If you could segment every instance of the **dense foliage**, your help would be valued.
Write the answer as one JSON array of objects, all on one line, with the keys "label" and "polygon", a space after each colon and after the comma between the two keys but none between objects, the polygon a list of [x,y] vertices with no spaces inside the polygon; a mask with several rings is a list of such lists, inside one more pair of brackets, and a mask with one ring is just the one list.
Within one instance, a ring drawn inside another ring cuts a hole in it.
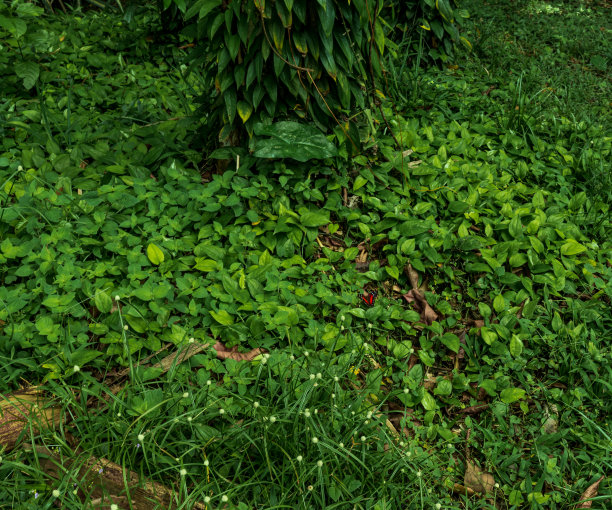
[{"label": "dense foliage", "polygon": [[[398,58],[412,43],[398,41],[398,56],[386,55],[392,90],[402,93],[376,110],[365,103],[359,129],[363,153],[351,159],[340,130],[324,137],[311,123],[277,122],[257,128],[251,148],[216,153],[217,158],[233,157],[231,166],[216,169],[194,148],[196,99],[205,93],[195,71],[185,82],[186,39],[152,42],[150,29],[159,13],[145,7],[131,20],[111,12],[48,16],[18,1],[2,10],[0,70],[7,97],[0,101],[0,381],[3,396],[26,383],[42,384],[70,419],[63,429],[24,432],[22,448],[0,452],[0,500],[20,509],[60,502],[65,509],[94,505],[82,480],[71,469],[50,480],[30,443],[58,447],[62,458],[104,457],[162,483],[175,480],[177,504],[189,509],[195,502],[245,509],[255,504],[299,508],[487,508],[568,508],[610,468],[610,426],[612,258],[609,173],[610,80],[594,64],[579,73],[570,60],[586,58],[568,42],[564,67],[546,51],[547,39],[518,38],[523,52],[515,53],[504,31],[472,20],[464,26],[479,55],[459,55],[452,66],[423,70]],[[244,352],[256,347],[268,351],[250,361],[222,360],[210,347],[163,374],[146,360],[208,342]],[[508,12],[547,32],[552,18],[561,28],[604,21],[600,11],[561,11],[536,26],[525,10],[500,2],[489,15],[502,27]],[[108,393],[114,375],[125,366],[132,370],[120,392],[93,410],[90,401]],[[564,101],[564,89],[583,86],[583,113]],[[468,473],[487,471],[493,481],[477,494]],[[537,68],[555,70],[555,77],[529,72],[529,51],[542,55]],[[592,508],[609,504],[610,480],[603,480]],[[606,52],[605,35],[584,28],[595,51]],[[17,70],[24,62],[39,66],[35,79]],[[364,289],[379,291],[372,307],[359,298]],[[549,81],[551,99],[542,99],[540,79]],[[77,436],[81,449],[77,455],[66,434]]]}]

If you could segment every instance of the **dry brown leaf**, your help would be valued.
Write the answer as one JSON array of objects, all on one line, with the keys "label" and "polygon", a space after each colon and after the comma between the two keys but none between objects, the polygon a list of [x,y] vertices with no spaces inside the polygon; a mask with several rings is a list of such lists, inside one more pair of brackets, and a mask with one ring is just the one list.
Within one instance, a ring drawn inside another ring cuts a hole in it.
[{"label": "dry brown leaf", "polygon": [[453,493],[458,494],[465,495],[469,497],[475,495],[475,492],[471,488],[455,483],[453,489]]},{"label": "dry brown leaf", "polygon": [[598,488],[600,484],[604,478],[603,474],[599,479],[585,490],[580,499],[580,500],[585,502],[580,503],[576,508],[591,508],[592,504],[592,501],[584,501],[585,500],[593,498],[598,494]]},{"label": "dry brown leaf", "polygon": [[417,160],[415,161],[410,162],[406,165],[410,168],[416,167],[422,163],[422,160]]},{"label": "dry brown leaf", "polygon": [[264,353],[264,350],[260,348],[253,349],[246,353],[241,353],[237,352],[238,347],[236,346],[228,350],[221,342],[217,341],[213,347],[216,351],[219,358],[223,359],[227,359],[229,358],[238,361],[251,361],[257,356]]},{"label": "dry brown leaf", "polygon": [[410,263],[407,263],[404,269],[405,274],[407,275],[411,285],[413,289],[417,289],[418,287],[418,279],[419,275],[418,274],[411,265]]},{"label": "dry brown leaf", "polygon": [[464,486],[471,489],[476,492],[486,494],[493,491],[495,484],[494,478],[492,474],[484,471],[476,465],[471,460],[467,460],[466,469],[464,477]]},{"label": "dry brown leaf", "polygon": [[402,155],[403,157],[407,157],[411,155],[414,151],[412,149],[408,149],[404,151],[403,151]]},{"label": "dry brown leaf", "polygon": [[430,325],[438,319],[438,315],[431,307],[426,300],[422,293],[419,290],[413,289],[402,295],[407,302],[415,304],[415,307],[420,314],[422,319],[426,324]]},{"label": "dry brown leaf", "polygon": [[463,414],[474,415],[478,414],[483,411],[489,407],[489,404],[478,404],[480,405],[476,405],[464,408],[459,412]]}]

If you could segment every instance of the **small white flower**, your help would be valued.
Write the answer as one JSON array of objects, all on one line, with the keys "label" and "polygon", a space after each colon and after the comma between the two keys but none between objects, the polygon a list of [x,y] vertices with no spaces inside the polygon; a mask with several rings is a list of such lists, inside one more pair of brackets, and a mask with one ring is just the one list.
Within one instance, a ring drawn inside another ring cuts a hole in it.
[{"label": "small white flower", "polygon": [[316,375],[317,380],[318,379],[321,379],[322,377],[322,375],[319,371]]},{"label": "small white flower", "polygon": [[313,387],[318,387],[318,383],[316,381],[313,385]]},{"label": "small white flower", "polygon": [[339,382],[339,378],[338,376],[334,376],[334,382]]},{"label": "small white flower", "polygon": [[145,437],[143,434],[139,434],[138,436],[138,440],[141,442],[143,442]]},{"label": "small white flower", "polygon": [[435,510],[440,510],[442,506],[440,503],[436,503],[435,508],[437,509]]},{"label": "small white flower", "polygon": [[189,392],[184,392],[182,396],[184,397],[182,398],[188,398],[189,396]]},{"label": "small white flower", "polygon": [[52,492],[53,497],[57,498],[60,497],[60,491],[58,489],[54,489]]},{"label": "small white flower", "polygon": [[336,397],[336,396],[333,392],[331,395],[332,400],[333,399],[337,398]]},{"label": "small white flower", "polygon": [[260,361],[261,364],[264,365],[266,364],[268,360],[266,359],[268,358],[262,358]]},{"label": "small white flower", "polygon": [[361,438],[360,438],[362,442],[365,442],[367,438],[365,437],[367,436],[361,436]]},{"label": "small white flower", "polygon": [[341,317],[341,321],[344,322],[345,321],[345,317],[343,314]]},{"label": "small white flower", "polygon": [[314,380],[316,376],[314,375],[316,374],[310,374],[309,376],[310,380]]},{"label": "small white flower", "polygon": [[209,503],[211,500],[210,496],[205,496],[204,498],[204,502],[207,503]]},{"label": "small white flower", "polygon": [[256,401],[253,403],[253,407],[255,408],[258,408],[260,405],[258,401]]},{"label": "small white flower", "polygon": [[351,414],[354,415],[355,415],[355,411],[351,411]]},{"label": "small white flower", "polygon": [[420,471],[419,470],[416,474],[417,477],[421,477],[422,476],[422,472]]},{"label": "small white flower", "polygon": [[193,419],[190,415],[187,419],[188,422],[191,422]]},{"label": "small white flower", "polygon": [[316,444],[317,444],[319,440],[318,439],[317,437],[313,437],[312,440],[313,443]]},{"label": "small white flower", "polygon": [[308,351],[304,351],[304,353],[303,353],[305,357],[308,357],[309,356],[309,352]]},{"label": "small white flower", "polygon": [[370,422],[370,420],[365,420],[364,423],[366,425],[368,425]]},{"label": "small white flower", "polygon": [[80,367],[78,365],[74,365],[73,368],[73,372],[75,373],[80,371]]},{"label": "small white flower", "polygon": [[129,328],[127,324],[126,323],[123,327],[123,328],[126,332]]},{"label": "small white flower", "polygon": [[195,341],[196,340],[192,337],[189,339],[189,343],[194,343]]},{"label": "small white flower", "polygon": [[344,448],[344,443],[342,442],[339,443],[339,448]]},{"label": "small white flower", "polygon": [[308,491],[312,491],[313,490],[313,486],[311,485],[310,485],[307,487]]},{"label": "small white flower", "polygon": [[317,460],[317,465],[320,469],[323,465],[323,461],[319,460],[318,462]]},{"label": "small white flower", "polygon": [[411,451],[407,451],[406,454],[407,457],[410,457],[411,455]]},{"label": "small white flower", "polygon": [[208,380],[206,384],[209,386],[212,385],[212,381],[210,380]]},{"label": "small white flower", "polygon": [[500,488],[499,483],[495,483],[494,487],[497,488],[499,488],[499,486]]},{"label": "small white flower", "polygon": [[307,418],[309,418],[311,415],[308,409],[307,408],[304,412],[304,416]]},{"label": "small white flower", "polygon": [[295,360],[295,356],[293,355],[291,355],[290,358],[291,361],[294,361]]},{"label": "small white flower", "polygon": [[366,342],[364,342],[363,347],[364,351],[365,350],[369,349],[369,344]]},{"label": "small white flower", "polygon": [[24,169],[23,168],[20,164],[17,169],[19,173],[20,172]]},{"label": "small white flower", "polygon": [[370,410],[367,414],[367,419],[371,419],[373,415],[373,412],[371,411]]},{"label": "small white flower", "polygon": [[404,388],[403,392],[405,393],[403,394],[408,394],[410,390],[408,389],[410,388]]},{"label": "small white flower", "polygon": [[270,418],[270,422],[273,423],[278,419],[274,416],[271,416]]},{"label": "small white flower", "polygon": [[301,455],[298,455],[296,458],[297,462],[302,462],[303,458]]},{"label": "small white flower", "polygon": [[413,354],[415,352],[414,349],[415,348],[410,348],[409,352],[411,353],[409,354]]},{"label": "small white flower", "polygon": [[119,419],[122,415],[122,413],[120,412],[119,413],[118,411],[117,416]]},{"label": "small white flower", "polygon": [[399,445],[400,447],[404,447],[405,445],[406,444],[402,441],[400,441]]},{"label": "small white flower", "polygon": [[114,504],[111,504],[110,509],[111,510],[118,510],[118,505]]},{"label": "small white flower", "polygon": [[180,474],[181,476],[185,476],[187,474],[187,470],[185,468],[181,468],[180,470]]},{"label": "small white flower", "polygon": [[314,414],[318,414],[318,409],[314,409]]},{"label": "small white flower", "polygon": [[372,323],[368,323],[367,327],[368,329],[372,329],[373,326]]},{"label": "small white flower", "polygon": [[207,459],[205,459],[203,464],[204,464],[205,467],[208,467],[209,465],[209,460]]},{"label": "small white flower", "polygon": [[119,301],[120,300],[120,296],[118,295],[115,296],[115,301]]},{"label": "small white flower", "polygon": [[263,358],[267,360],[268,359],[270,358],[270,354],[268,353],[264,353],[263,356]]},{"label": "small white flower", "polygon": [[225,413],[225,411],[222,407],[220,410],[219,408],[219,414],[221,414],[221,415]]},{"label": "small white flower", "polygon": [[180,460],[177,456],[175,459],[176,462],[179,462]]},{"label": "small white flower", "polygon": [[223,501],[221,502],[226,502],[228,501],[228,497],[227,495],[223,495],[221,499]]},{"label": "small white flower", "polygon": [[341,331],[344,331],[345,329],[344,325],[340,325],[342,326],[340,327]]}]

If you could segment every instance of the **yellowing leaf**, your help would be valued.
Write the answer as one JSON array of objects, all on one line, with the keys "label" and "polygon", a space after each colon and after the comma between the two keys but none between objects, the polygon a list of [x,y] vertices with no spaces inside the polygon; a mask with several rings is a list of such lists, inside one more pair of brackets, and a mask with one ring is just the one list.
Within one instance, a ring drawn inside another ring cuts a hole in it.
[{"label": "yellowing leaf", "polygon": [[147,248],[147,256],[152,264],[158,265],[164,261],[164,254],[160,248],[156,244],[150,243]]},{"label": "yellowing leaf", "polygon": [[243,101],[239,101],[237,105],[237,110],[239,115],[243,122],[244,124],[249,119],[251,115],[253,110],[252,106],[248,103]]}]

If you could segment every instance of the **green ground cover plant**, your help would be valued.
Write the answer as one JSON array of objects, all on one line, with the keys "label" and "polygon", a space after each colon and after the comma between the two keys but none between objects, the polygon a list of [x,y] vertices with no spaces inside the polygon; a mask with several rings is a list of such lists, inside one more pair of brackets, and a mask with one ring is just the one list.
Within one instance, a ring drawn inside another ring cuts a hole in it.
[{"label": "green ground cover plant", "polygon": [[[350,159],[344,131],[336,126],[326,136],[304,124],[275,123],[258,131],[249,147],[203,152],[196,138],[194,113],[206,79],[186,73],[187,38],[152,39],[158,11],[143,7],[131,17],[109,9],[43,16],[41,11],[15,4],[0,12],[0,78],[4,86],[0,107],[0,384],[3,399],[27,385],[41,385],[61,415],[62,425],[36,430],[37,418],[28,419],[15,448],[0,447],[0,502],[12,508],[129,508],[131,496],[94,496],[91,478],[80,470],[91,458],[104,459],[173,489],[172,503],[158,508],[291,508],[567,508],[577,503],[593,483],[592,509],[609,506],[612,439],[610,426],[612,257],[610,229],[610,77],[605,8],[596,3],[472,2],[463,5],[471,14],[462,27],[475,49],[425,71],[411,41],[384,62],[389,74],[381,111],[364,107],[358,116],[363,153]],[[196,345],[200,351],[163,369],[152,365],[170,353],[187,353]],[[364,290],[378,292],[371,307],[359,299]],[[48,459],[65,467],[49,476]],[[535,26],[544,34],[540,39],[527,36]],[[561,46],[552,49],[556,26]],[[95,469],[102,479],[111,464]]]}]

